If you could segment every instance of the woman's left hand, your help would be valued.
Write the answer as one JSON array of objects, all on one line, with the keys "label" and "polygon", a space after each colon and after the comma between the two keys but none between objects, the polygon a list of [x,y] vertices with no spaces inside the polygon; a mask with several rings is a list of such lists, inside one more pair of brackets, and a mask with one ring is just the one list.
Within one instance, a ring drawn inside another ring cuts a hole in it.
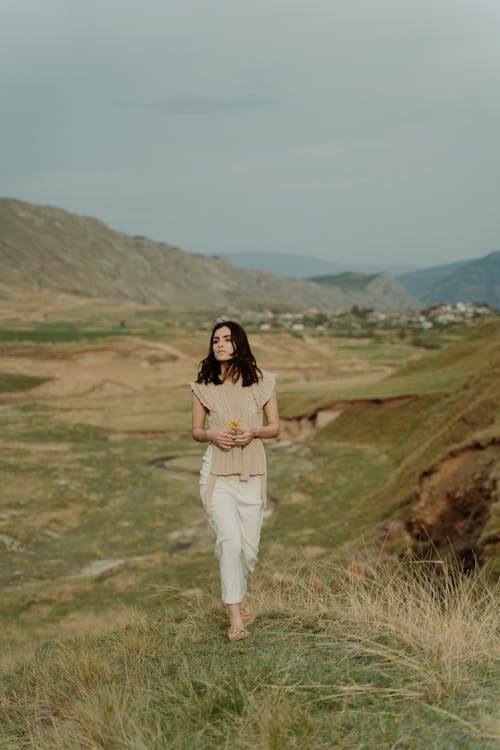
[{"label": "woman's left hand", "polygon": [[241,446],[245,446],[250,443],[255,436],[254,428],[242,425],[239,429],[238,433],[234,437],[234,445]]}]

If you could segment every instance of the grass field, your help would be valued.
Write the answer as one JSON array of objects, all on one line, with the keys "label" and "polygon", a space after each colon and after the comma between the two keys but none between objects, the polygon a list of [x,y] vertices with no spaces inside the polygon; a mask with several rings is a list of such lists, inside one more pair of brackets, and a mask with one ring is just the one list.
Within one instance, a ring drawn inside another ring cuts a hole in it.
[{"label": "grass field", "polygon": [[[71,338],[4,342],[0,348],[1,484],[0,491],[0,635],[2,676],[0,699],[1,748],[356,748],[490,748],[497,742],[500,719],[495,701],[498,607],[494,592],[499,506],[493,502],[476,544],[484,546],[489,574],[435,577],[429,565],[400,559],[408,539],[389,535],[409,514],[423,473],[454,451],[499,437],[500,325],[496,320],[441,336],[438,350],[428,350],[396,337],[383,340],[280,333],[251,335],[260,366],[278,373],[281,413],[298,428],[294,440],[268,446],[269,490],[272,511],[263,531],[261,558],[251,593],[259,614],[254,637],[239,645],[225,643],[212,541],[197,494],[197,471],[203,447],[190,440],[189,383],[207,347],[206,331],[180,329],[165,313],[145,326],[143,317],[115,338],[113,316],[93,321],[94,339]],[[301,434],[300,423],[327,409],[339,411],[329,425]],[[179,594],[194,587],[202,590],[201,599],[189,604]],[[353,562],[370,573],[360,577],[345,570]]]},{"label": "grass field", "polygon": [[126,626],[94,637],[44,643],[28,663],[6,677],[0,704],[2,747],[65,750],[76,748],[210,749],[215,748],[267,749],[304,748],[412,748],[437,750],[460,747],[483,749],[497,747],[500,736],[498,705],[498,594],[479,577],[456,579],[451,575],[436,579],[421,565],[415,570],[408,566],[376,567],[367,579],[327,565],[305,566],[285,583],[255,587],[252,602],[259,616],[252,628],[255,636],[239,644],[222,645],[224,619],[219,605],[208,597],[174,616],[161,613],[153,619],[137,612]]}]

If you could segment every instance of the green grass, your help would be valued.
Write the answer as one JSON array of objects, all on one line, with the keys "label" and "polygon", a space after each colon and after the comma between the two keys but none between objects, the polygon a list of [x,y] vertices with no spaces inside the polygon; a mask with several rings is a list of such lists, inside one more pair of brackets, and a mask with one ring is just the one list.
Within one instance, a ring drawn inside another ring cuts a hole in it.
[{"label": "green grass", "polygon": [[497,322],[484,325],[479,331],[463,331],[465,340],[453,339],[437,351],[426,351],[424,355],[417,358],[411,358],[412,348],[400,343],[388,344],[377,350],[377,345],[370,342],[358,343],[351,341],[347,344],[340,342],[335,345],[340,353],[360,359],[375,366],[385,364],[396,368],[387,376],[368,384],[344,383],[341,376],[337,380],[335,376],[319,385],[306,383],[300,387],[288,386],[282,392],[280,403],[282,416],[288,418],[313,415],[319,410],[343,400],[390,399],[408,395],[419,396],[439,395],[444,397],[457,391],[482,370],[486,372],[498,358],[498,347],[496,342],[500,327]]},{"label": "green grass", "polygon": [[377,568],[371,581],[328,566],[303,569],[284,586],[259,586],[251,600],[258,613],[252,637],[235,645],[223,642],[224,620],[219,606],[210,599],[180,610],[175,618],[161,613],[154,618],[136,615],[127,627],[96,637],[42,645],[28,663],[4,676],[0,689],[0,740],[5,748],[48,750],[143,748],[147,750],[233,748],[249,750],[320,748],[409,748],[423,750],[462,747],[480,750],[496,747],[500,738],[497,695],[498,667],[498,598],[481,579],[435,579],[405,566],[400,570]]},{"label": "green grass", "polygon": [[[33,417],[29,428],[17,434],[24,440],[25,454],[19,455],[17,446],[7,447],[2,456],[2,467],[9,482],[0,493],[3,508],[17,508],[26,497],[26,488],[30,486],[29,512],[23,511],[4,526],[4,532],[13,535],[29,547],[30,554],[21,556],[17,562],[20,580],[28,580],[34,575],[49,577],[60,574],[60,568],[51,561],[62,559],[67,573],[72,574],[92,559],[120,557],[165,551],[165,533],[191,524],[195,503],[192,486],[196,481],[189,476],[171,474],[150,467],[149,462],[164,452],[165,445],[157,440],[109,441],[105,430],[83,425],[70,428],[59,425],[43,432]],[[5,564],[1,568],[0,580],[4,585],[11,580],[11,565]],[[185,454],[194,451],[194,443],[178,443],[175,448]],[[44,536],[45,529],[62,531],[60,525],[67,526],[61,535],[48,540]],[[8,562],[9,552],[0,547],[0,559]],[[41,439],[45,444],[41,453],[36,446]],[[202,520],[201,509],[197,509],[197,521]]]},{"label": "green grass", "polygon": [[[381,553],[374,540],[379,525],[404,515],[421,473],[452,449],[484,435],[498,435],[498,326],[487,324],[411,361],[415,349],[405,341],[374,342],[271,335],[259,338],[259,361],[269,370],[296,364],[299,376],[280,390],[280,406],[285,417],[301,416],[343,400],[359,401],[308,441],[268,453],[269,491],[273,512],[263,528],[260,563],[252,590],[260,614],[255,638],[229,647],[224,641],[224,615],[218,603],[218,572],[198,493],[197,476],[182,456],[198,461],[204,448],[189,439],[189,388],[179,386],[127,396],[105,396],[92,402],[86,398],[4,400],[0,405],[0,470],[0,533],[20,542],[24,552],[0,546],[0,653],[4,670],[0,748],[192,748],[231,747],[231,727],[236,728],[240,748],[367,747],[395,748],[492,747],[495,728],[492,654],[479,653],[479,633],[467,635],[474,652],[450,663],[437,626],[423,645],[424,627],[417,633],[418,613],[398,626],[411,597],[404,598],[399,581],[409,583],[403,566],[385,572],[385,600],[376,585],[365,600],[366,587],[350,589],[339,567],[361,555],[372,561]],[[377,382],[341,384],[327,370],[338,358],[367,363],[369,372],[389,363],[393,371]],[[197,361],[206,351],[206,335],[169,334],[166,340]],[[91,562],[105,559],[124,559],[123,566],[107,575],[75,577]],[[141,433],[117,437],[116,415],[141,415]],[[196,585],[204,590],[203,606],[183,604],[175,594]],[[300,381],[306,363],[318,365],[322,382]],[[367,399],[414,394],[411,402],[384,405]],[[173,458],[171,472],[152,468],[152,460]],[[322,563],[305,563],[306,548],[314,545]],[[101,426],[79,423],[80,414],[91,420],[93,413]],[[494,538],[496,516],[492,513],[490,537]],[[399,591],[397,604],[386,598]]]},{"label": "green grass", "polygon": [[392,366],[398,366],[405,364],[409,357],[415,353],[415,349],[413,345],[399,339],[391,342],[389,347],[385,341],[378,342],[367,338],[363,343],[358,342],[339,340],[334,343],[339,354],[348,357],[360,357],[363,361],[374,364],[380,364]]},{"label": "green grass", "polygon": [[20,392],[31,389],[45,382],[48,382],[49,378],[36,377],[11,373],[0,373],[0,393],[5,393]]},{"label": "green grass", "polygon": [[40,324],[28,329],[0,329],[0,343],[28,342],[39,343],[64,343],[93,341],[112,337],[129,335],[132,333],[125,327],[116,326],[109,328],[87,329],[76,323],[59,321],[48,324]]},{"label": "green grass", "polygon": [[[294,545],[320,545],[340,556],[343,545],[352,542],[354,528],[356,539],[369,531],[383,517],[385,509],[379,504],[371,506],[360,500],[368,493],[372,493],[383,486],[389,466],[385,452],[374,450],[371,445],[354,444],[325,438],[317,442],[311,451],[297,449],[287,455],[273,454],[269,455],[269,494],[277,503],[277,507],[265,533],[265,540],[277,544],[286,540],[291,549]],[[304,492],[306,499],[302,502],[295,503],[293,499],[295,491]]]}]

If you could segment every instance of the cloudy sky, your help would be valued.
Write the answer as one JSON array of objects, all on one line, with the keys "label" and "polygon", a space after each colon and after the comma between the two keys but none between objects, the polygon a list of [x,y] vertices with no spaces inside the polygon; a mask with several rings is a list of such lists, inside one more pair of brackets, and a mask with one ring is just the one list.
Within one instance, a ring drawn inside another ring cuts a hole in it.
[{"label": "cloudy sky", "polygon": [[115,229],[173,243],[191,251],[217,253],[257,250],[308,254],[345,263],[398,262],[423,266],[482,256],[500,248],[500,1],[491,0],[0,0],[1,45],[0,50],[0,194],[99,217]]}]

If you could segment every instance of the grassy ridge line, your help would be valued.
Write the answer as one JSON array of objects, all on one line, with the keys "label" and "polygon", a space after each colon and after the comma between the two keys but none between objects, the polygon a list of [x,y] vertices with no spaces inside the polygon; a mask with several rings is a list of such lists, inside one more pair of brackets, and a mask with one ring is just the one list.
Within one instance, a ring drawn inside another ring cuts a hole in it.
[{"label": "grassy ridge line", "polygon": [[181,611],[175,619],[160,617],[154,620],[137,614],[134,624],[102,636],[45,644],[23,668],[3,676],[0,695],[0,743],[3,750],[73,750],[88,748],[95,750],[139,750],[236,748],[240,750],[298,750],[304,748],[394,748],[396,743],[414,750],[434,750],[462,746],[479,750],[496,747],[500,736],[496,687],[498,679],[500,594],[479,577],[455,579],[447,570],[439,577],[427,573],[425,566],[407,563],[397,569],[380,566],[353,574],[328,565],[303,567],[299,574],[287,575],[279,586],[253,588],[252,603],[258,614],[251,638],[235,645],[223,642],[224,617],[219,605],[207,599]]}]

